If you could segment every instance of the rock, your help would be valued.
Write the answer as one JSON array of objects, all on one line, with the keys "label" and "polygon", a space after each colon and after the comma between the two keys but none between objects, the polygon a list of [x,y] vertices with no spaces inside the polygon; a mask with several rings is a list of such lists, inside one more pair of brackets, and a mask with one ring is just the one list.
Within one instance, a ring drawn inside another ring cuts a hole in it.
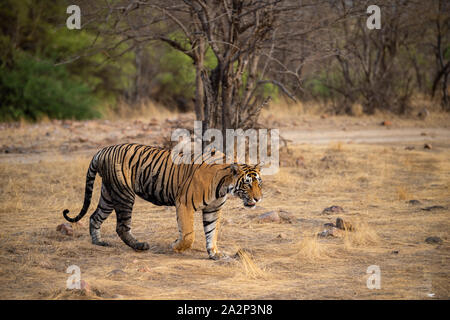
[{"label": "rock", "polygon": [[322,238],[331,237],[343,237],[343,231],[334,227],[331,228],[327,229],[326,229],[323,231],[319,233],[318,232],[318,237]]},{"label": "rock", "polygon": [[400,252],[398,250],[394,250],[390,253],[394,254],[398,254]]},{"label": "rock", "polygon": [[278,234],[279,235],[275,238],[280,239],[286,239],[286,235],[283,233],[282,233]]},{"label": "rock", "polygon": [[119,269],[115,269],[111,271],[106,275],[109,277],[117,277],[126,275],[126,274],[123,270]]},{"label": "rock", "polygon": [[327,228],[326,230],[323,231],[318,233],[317,236],[321,238],[324,238],[329,236],[329,232]]},{"label": "rock", "polygon": [[336,228],[343,230],[354,231],[355,229],[352,225],[352,224],[346,221],[345,221],[341,218],[337,218],[336,221]]},{"label": "rock", "polygon": [[440,237],[432,236],[433,237],[429,237],[425,239],[425,242],[429,244],[442,244],[443,242],[443,241]]},{"label": "rock", "polygon": [[420,209],[426,211],[442,210],[446,210],[447,208],[443,206],[437,205],[433,205],[435,206],[431,206]]},{"label": "rock", "polygon": [[304,162],[304,158],[302,157],[300,157],[296,159],[296,166],[299,167],[303,167],[304,169],[305,165]]},{"label": "rock", "polygon": [[276,211],[269,211],[269,212],[262,214],[257,218],[258,220],[258,222],[280,222],[281,219],[279,215]]},{"label": "rock", "polygon": [[89,283],[84,280],[80,280],[80,290],[84,291],[86,293],[90,293],[91,289]]},{"label": "rock", "polygon": [[420,119],[424,120],[429,116],[429,112],[427,108],[424,108],[420,110],[417,115]]},{"label": "rock", "polygon": [[292,223],[294,219],[293,215],[290,213],[286,211],[282,210],[280,210],[278,214],[281,219],[283,222]]},{"label": "rock", "polygon": [[414,199],[407,201],[408,204],[413,205],[419,205],[422,203],[418,200]]},{"label": "rock", "polygon": [[386,121],[382,121],[381,124],[383,126],[391,126],[392,124],[392,122],[388,120],[384,120]]},{"label": "rock", "polygon": [[331,228],[336,227],[334,223],[325,223],[324,226],[328,228]]},{"label": "rock", "polygon": [[120,300],[124,299],[125,298],[121,295],[119,294],[115,294],[110,298]]},{"label": "rock", "polygon": [[334,205],[324,209],[322,212],[324,214],[328,214],[341,213],[345,212],[343,208],[342,207]]},{"label": "rock", "polygon": [[416,148],[413,146],[409,146],[405,147],[405,150],[413,150]]},{"label": "rock", "polygon": [[58,225],[56,229],[56,231],[57,231],[65,235],[72,236],[73,236],[73,229],[70,223],[63,223],[59,225]]},{"label": "rock", "polygon": [[424,149],[428,149],[431,150],[432,149],[432,145],[428,143],[425,143],[424,145]]},{"label": "rock", "polygon": [[145,266],[138,268],[138,272],[141,272],[146,273],[151,272],[150,268],[148,266]]}]

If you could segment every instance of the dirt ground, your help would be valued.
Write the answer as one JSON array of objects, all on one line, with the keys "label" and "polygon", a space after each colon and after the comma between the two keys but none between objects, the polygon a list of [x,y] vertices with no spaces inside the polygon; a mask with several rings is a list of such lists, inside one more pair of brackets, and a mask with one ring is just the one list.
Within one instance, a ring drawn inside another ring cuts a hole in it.
[{"label": "dirt ground", "polygon": [[[300,115],[276,117],[266,112],[260,123],[270,128],[279,128],[285,142],[280,151],[280,169],[277,174],[263,177],[264,199],[255,210],[243,210],[241,200],[230,199],[225,206],[218,244],[221,249],[233,257],[236,252],[245,252],[235,258],[219,261],[208,260],[206,253],[200,213],[196,214],[196,240],[193,248],[181,254],[173,253],[168,247],[177,236],[175,208],[159,207],[138,199],[133,213],[133,232],[137,238],[149,242],[151,249],[146,252],[135,252],[124,244],[115,233],[114,214],[102,225],[103,236],[113,247],[100,247],[91,245],[88,227],[88,215],[74,226],[74,236],[63,235],[55,228],[64,221],[61,210],[68,208],[74,213],[80,209],[83,201],[85,174],[91,157],[100,147],[123,142],[138,142],[150,145],[165,145],[174,127],[192,127],[193,115],[142,118],[137,120],[49,121],[37,124],[0,124],[0,299],[449,299],[450,283],[450,159],[450,118],[444,114],[433,114],[426,120],[390,116],[388,126],[379,125],[385,118],[378,116],[351,117]],[[67,268],[72,265],[79,266],[82,280],[89,285],[87,290],[66,290]],[[319,237],[326,223],[334,223],[338,217],[352,224],[355,230],[336,231],[335,236]],[[380,289],[367,288],[368,267],[373,265],[380,267]],[[280,209],[284,218],[277,222],[262,222],[259,215]],[[101,179],[97,178],[90,213],[96,208]],[[343,212],[322,212],[332,205],[343,207]],[[428,237],[438,237],[433,244]],[[432,149],[423,148],[427,142]]]}]

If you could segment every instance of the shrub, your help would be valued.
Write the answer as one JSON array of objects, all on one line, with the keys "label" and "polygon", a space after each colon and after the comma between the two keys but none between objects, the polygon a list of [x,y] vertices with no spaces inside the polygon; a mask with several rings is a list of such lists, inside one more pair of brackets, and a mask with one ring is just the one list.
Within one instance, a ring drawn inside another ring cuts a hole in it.
[{"label": "shrub", "polygon": [[91,89],[81,82],[72,79],[64,66],[56,66],[51,62],[47,60],[39,60],[23,53],[17,53],[14,58],[14,62],[10,68],[4,65],[0,67],[0,121],[18,120],[22,118],[35,121],[40,119],[45,116],[49,118],[68,119],[86,119],[100,116],[100,114],[94,107],[95,99]]}]

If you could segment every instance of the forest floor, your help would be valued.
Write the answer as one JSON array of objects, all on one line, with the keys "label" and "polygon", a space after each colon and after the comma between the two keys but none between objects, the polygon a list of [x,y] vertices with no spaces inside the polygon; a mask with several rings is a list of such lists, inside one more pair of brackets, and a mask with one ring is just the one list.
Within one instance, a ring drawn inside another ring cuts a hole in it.
[{"label": "forest floor", "polygon": [[[125,142],[138,142],[150,145],[165,145],[176,127],[193,127],[193,114],[125,120],[50,121],[33,124],[0,124],[0,299],[450,299],[450,117],[445,114],[432,114],[425,120],[392,116],[366,116],[360,117],[299,115],[275,116],[265,112],[260,123],[267,128],[278,128],[287,145],[281,145],[279,173],[263,177],[264,200],[253,210],[243,210],[241,200],[230,198],[225,206],[218,242],[220,248],[233,257],[236,252],[247,252],[229,260],[211,261],[206,254],[200,213],[196,213],[196,240],[192,249],[180,254],[172,252],[169,246],[177,236],[175,208],[159,207],[138,199],[134,208],[132,229],[137,238],[150,244],[150,251],[135,253],[116,236],[114,215],[104,222],[102,229],[104,239],[111,243],[111,247],[96,247],[90,243],[88,216],[73,226],[73,236],[65,235],[55,230],[64,220],[61,210],[68,208],[74,213],[80,209],[83,201],[85,175],[91,157],[103,146]],[[72,265],[79,266],[82,280],[89,285],[88,290],[66,290],[67,268]],[[326,223],[334,223],[338,217],[352,224],[355,230],[336,232],[334,236],[320,237]],[[368,266],[378,265],[380,272],[380,289],[368,289]],[[277,222],[264,222],[259,216],[270,211],[283,212],[284,219]],[[90,213],[96,208],[101,179],[97,178]],[[323,212],[332,205],[342,207],[340,212]]]}]

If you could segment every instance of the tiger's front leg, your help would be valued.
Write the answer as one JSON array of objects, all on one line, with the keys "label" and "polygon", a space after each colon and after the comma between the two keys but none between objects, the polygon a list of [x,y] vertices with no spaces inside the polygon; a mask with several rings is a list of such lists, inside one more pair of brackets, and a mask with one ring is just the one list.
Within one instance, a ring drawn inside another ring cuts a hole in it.
[{"label": "tiger's front leg", "polygon": [[219,253],[217,246],[217,242],[218,232],[221,214],[221,209],[203,209],[203,223],[206,241],[206,247],[209,257],[214,260],[222,258],[227,256]]},{"label": "tiger's front leg", "polygon": [[177,206],[177,220],[179,232],[179,237],[172,245],[173,250],[177,252],[181,252],[192,247],[193,243],[195,239],[194,226],[194,215],[195,211],[182,205]]}]

